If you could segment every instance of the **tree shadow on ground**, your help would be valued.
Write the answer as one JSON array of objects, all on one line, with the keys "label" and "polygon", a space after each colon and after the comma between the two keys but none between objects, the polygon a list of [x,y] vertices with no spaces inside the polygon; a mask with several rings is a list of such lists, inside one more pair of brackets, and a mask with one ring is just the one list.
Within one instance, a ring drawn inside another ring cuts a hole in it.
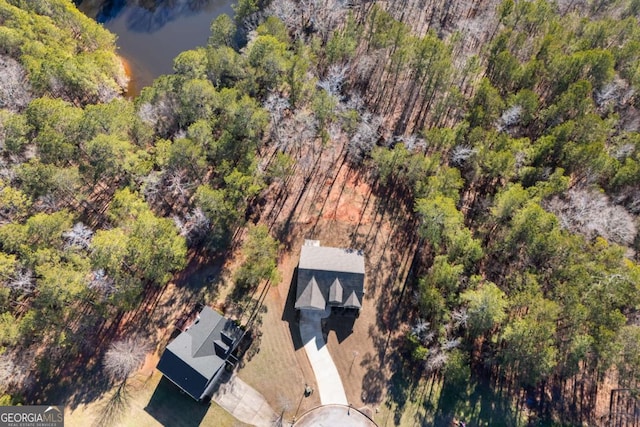
[{"label": "tree shadow on ground", "polygon": [[[32,378],[24,392],[25,401],[31,404],[63,404],[73,410],[80,405],[100,399],[112,386],[111,381],[104,375],[102,367],[102,360],[109,344],[115,335],[115,329],[122,316],[118,314],[110,320],[100,317],[93,318],[79,309],[74,315],[87,319],[85,323],[79,322],[87,329],[80,333],[69,328],[65,332],[71,345],[67,348],[56,347],[34,359],[37,369],[33,370]],[[33,347],[40,343],[32,343]]]},{"label": "tree shadow on ground", "polygon": [[[376,295],[377,310],[376,327],[370,327],[369,334],[374,343],[375,353],[365,355],[360,365],[367,369],[362,384],[363,394],[362,399],[364,403],[375,405],[385,401],[395,403],[394,422],[397,426],[402,417],[405,403],[416,386],[417,379],[403,368],[403,357],[400,353],[404,343],[403,324],[406,323],[411,313],[410,291],[415,271],[412,271],[415,259],[416,243],[418,239],[415,232],[415,224],[408,220],[407,213],[401,205],[391,202],[390,194],[380,188],[376,188],[378,200],[373,221],[364,238],[367,245],[379,246],[380,252],[379,259],[373,261],[367,290]],[[386,222],[392,231],[386,236],[378,234]]]},{"label": "tree shadow on ground", "polygon": [[129,402],[130,394],[126,382],[122,382],[104,404],[100,407],[96,423],[96,425],[103,426],[110,426],[118,423],[129,406]]},{"label": "tree shadow on ground", "polygon": [[404,367],[396,366],[389,382],[388,391],[388,398],[395,404],[394,417],[394,421],[395,425],[400,425],[403,413],[408,400],[415,398],[415,391],[420,379],[420,374],[416,375],[416,372],[409,372]]},{"label": "tree shadow on ground", "polygon": [[128,336],[147,337],[155,343],[161,353],[171,334],[176,330],[176,322],[186,316],[192,316],[195,308],[202,307],[206,292],[215,295],[217,288],[216,278],[219,277],[224,259],[220,256],[212,262],[205,262],[209,258],[204,256],[195,256],[185,270],[176,276],[174,284],[177,289],[167,299],[166,286],[160,287],[148,283],[144,288],[134,309],[127,311],[118,311],[112,308],[95,306],[89,302],[74,311],[73,318],[82,319],[75,323],[71,320],[64,332],[71,347],[59,348],[49,352],[36,361],[37,368],[30,386],[24,393],[25,401],[34,404],[61,403],[73,410],[80,405],[96,401],[105,395],[113,385],[103,374],[102,360],[112,341]]},{"label": "tree shadow on ground", "polygon": [[[431,402],[427,399],[422,403],[427,413],[432,412],[434,416],[433,426],[448,426],[455,419],[463,420],[470,426],[514,427],[522,424],[519,420],[519,414],[511,396],[495,389],[487,378],[474,378],[463,383],[453,383],[444,379],[437,402]],[[431,403],[435,403],[435,407],[431,407]]]},{"label": "tree shadow on ground", "polygon": [[200,425],[209,408],[209,404],[201,403],[195,401],[185,394],[176,386],[163,376],[144,410],[163,426],[167,426],[196,427]]},{"label": "tree shadow on ground", "polygon": [[497,390],[486,379],[482,379],[474,383],[472,392],[468,398],[472,407],[479,405],[479,409],[477,413],[473,413],[470,419],[475,424],[481,424],[495,426],[514,426],[518,425],[518,416],[517,409],[513,406],[512,396],[506,395]]},{"label": "tree shadow on ground", "polygon": [[439,397],[435,407],[434,422],[434,426],[449,426],[454,420],[459,418],[466,422],[470,421],[464,416],[468,416],[469,408],[467,404],[470,395],[467,388],[467,384],[451,384],[445,379],[443,382]]},{"label": "tree shadow on ground", "polygon": [[402,348],[402,339],[389,332],[385,335],[376,334],[372,334],[374,345],[377,350],[375,354],[368,353],[363,356],[360,365],[366,368],[366,372],[363,378],[362,385],[362,400],[365,404],[376,405],[385,400],[385,397],[401,405],[406,401],[406,395],[410,389],[408,381],[411,381],[411,376],[404,373],[401,368],[402,362],[402,358],[398,350]]},{"label": "tree shadow on ground", "polygon": [[204,306],[206,302],[214,300],[219,291],[224,257],[218,257],[210,260],[205,255],[196,254],[190,261],[188,266],[174,278],[173,285],[177,288],[167,299],[166,286],[160,287],[152,285],[146,286],[139,303],[134,310],[127,313],[128,320],[120,334],[147,337],[157,336],[158,330],[165,330],[164,337],[157,343],[157,347],[161,352],[168,342],[167,338],[174,332],[176,328],[181,328],[190,322]]}]

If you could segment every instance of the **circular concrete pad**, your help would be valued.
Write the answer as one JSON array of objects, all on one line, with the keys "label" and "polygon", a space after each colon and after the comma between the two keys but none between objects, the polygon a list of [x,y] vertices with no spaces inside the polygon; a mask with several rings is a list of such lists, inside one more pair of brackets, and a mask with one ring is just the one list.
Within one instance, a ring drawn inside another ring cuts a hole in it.
[{"label": "circular concrete pad", "polygon": [[373,421],[361,412],[354,408],[344,405],[331,404],[318,407],[311,410],[303,414],[293,425],[296,427],[334,427],[338,426],[343,427],[378,427]]}]

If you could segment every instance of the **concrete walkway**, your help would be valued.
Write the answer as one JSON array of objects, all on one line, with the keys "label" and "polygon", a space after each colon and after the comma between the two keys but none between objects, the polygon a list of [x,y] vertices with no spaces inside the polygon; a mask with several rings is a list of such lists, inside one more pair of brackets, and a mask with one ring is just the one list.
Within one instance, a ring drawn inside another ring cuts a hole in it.
[{"label": "concrete walkway", "polygon": [[329,352],[323,337],[321,327],[321,319],[329,314],[325,312],[310,312],[306,310],[302,310],[300,314],[299,327],[303,344],[316,378],[319,390],[321,405],[334,404],[338,404],[347,405],[348,403],[342,382],[336,367]]},{"label": "concrete walkway", "polygon": [[211,399],[240,421],[259,427],[271,427],[277,415],[272,409],[262,395],[243,381],[234,374],[221,379],[221,384]]}]

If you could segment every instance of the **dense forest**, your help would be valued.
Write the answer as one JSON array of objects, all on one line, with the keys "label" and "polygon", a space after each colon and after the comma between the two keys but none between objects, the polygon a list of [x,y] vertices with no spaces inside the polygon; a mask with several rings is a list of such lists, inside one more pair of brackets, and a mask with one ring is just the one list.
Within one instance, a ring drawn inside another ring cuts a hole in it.
[{"label": "dense forest", "polygon": [[[181,53],[174,61],[175,74],[160,77],[133,100],[121,96],[127,79],[114,47],[114,37],[62,0],[0,0],[0,387],[3,403],[18,402],[28,394],[34,378],[55,377],[59,361],[90,351],[96,324],[134,308],[147,287],[162,286],[184,267],[190,252],[221,256],[236,244],[241,230],[254,221],[268,192],[294,175],[311,176],[328,145],[345,146],[341,156],[380,193],[407,211],[406,225],[420,237],[409,280],[400,373],[409,377],[440,377],[447,388],[463,388],[473,377],[532,401],[532,419],[603,424],[595,416],[595,395],[605,382],[637,391],[640,378],[640,280],[638,224],[640,192],[640,2],[633,0],[550,2],[545,0],[488,2],[446,5],[435,2],[315,2],[239,0],[234,19],[223,14],[212,23],[208,45]],[[235,275],[240,294],[248,294],[266,279],[275,279],[278,244],[263,225],[255,225],[243,242],[246,261]],[[15,356],[26,348],[41,349],[25,359]]]}]

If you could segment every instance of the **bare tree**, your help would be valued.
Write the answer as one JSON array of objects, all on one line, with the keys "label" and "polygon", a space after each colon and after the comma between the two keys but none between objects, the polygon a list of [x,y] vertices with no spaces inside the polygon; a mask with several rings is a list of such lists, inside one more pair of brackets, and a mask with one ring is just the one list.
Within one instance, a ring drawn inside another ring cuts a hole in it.
[{"label": "bare tree", "polygon": [[350,93],[348,98],[339,105],[345,109],[354,110],[360,112],[365,112],[365,102],[363,98],[359,94],[355,93]]},{"label": "bare tree", "polygon": [[14,361],[9,354],[2,354],[0,357],[0,394],[7,392],[10,387],[14,385],[16,375],[19,370]]},{"label": "bare tree", "polygon": [[344,138],[345,138],[349,137],[347,135],[340,124],[336,122],[332,122],[329,126],[327,131],[331,141],[341,141],[343,137]]},{"label": "bare tree", "polygon": [[205,236],[209,229],[210,223],[209,219],[199,206],[194,209],[194,210],[186,214],[184,218],[181,218],[177,215],[173,217],[174,222],[179,231],[180,235],[186,237],[189,243],[197,242]]},{"label": "bare tree", "polygon": [[33,363],[34,359],[34,353],[30,350],[21,349],[19,356],[14,352],[6,351],[0,355],[0,395],[12,389],[19,388],[25,389],[33,384],[33,378],[30,374],[30,367]]},{"label": "bare tree", "polygon": [[443,342],[442,347],[443,350],[448,351],[452,350],[458,347],[461,343],[461,340],[458,336],[457,338],[451,339],[447,339]]},{"label": "bare tree", "polygon": [[346,65],[335,64],[330,66],[324,79],[318,81],[317,86],[325,90],[330,95],[334,97],[338,100],[342,100],[342,87],[348,75],[349,67]]},{"label": "bare tree", "polygon": [[461,327],[466,328],[467,326],[468,320],[468,316],[466,308],[462,308],[454,310],[451,313],[451,318],[453,322],[456,327]]},{"label": "bare tree", "polygon": [[59,211],[62,203],[61,198],[57,195],[53,193],[48,193],[39,197],[34,205],[41,211],[50,213]]},{"label": "bare tree", "polygon": [[146,102],[141,105],[138,110],[138,115],[143,122],[154,127],[159,134],[166,135],[170,130],[174,128],[177,114],[176,111],[179,111],[178,104],[180,103],[175,99],[168,96],[164,96],[151,102]]},{"label": "bare tree", "polygon": [[0,82],[0,108],[6,108],[12,111],[18,111],[24,109],[32,99],[31,88],[28,80],[26,71],[22,65],[14,59],[8,56],[0,55],[0,75],[2,75]]},{"label": "bare tree", "polygon": [[291,0],[280,0],[276,1],[270,2],[268,7],[266,8],[265,12],[267,16],[274,16],[280,19],[285,25],[289,31],[295,31],[294,35],[296,38],[302,34],[302,29],[300,23],[301,12],[297,3]]},{"label": "bare tree", "polygon": [[398,143],[402,143],[408,151],[412,152],[416,152],[425,151],[427,144],[423,137],[413,134],[406,136],[394,136],[391,140],[387,145],[392,145]]},{"label": "bare tree", "polygon": [[595,91],[594,96],[597,105],[602,111],[615,105],[620,106],[627,104],[635,94],[634,90],[624,79],[616,78],[602,87],[600,90]]},{"label": "bare tree", "polygon": [[444,352],[437,348],[432,348],[434,349],[430,349],[429,356],[426,362],[426,367],[429,372],[437,371],[443,367],[446,363],[448,359],[448,353]]},{"label": "bare tree", "polygon": [[282,152],[289,154],[295,158],[303,158],[303,148],[312,146],[316,136],[318,123],[313,114],[306,112],[301,109],[294,114],[293,117],[288,117],[281,122],[281,129],[279,132],[279,140],[276,141],[276,147]]},{"label": "bare tree", "polygon": [[360,163],[371,151],[380,137],[380,129],[382,122],[382,118],[369,112],[362,113],[361,120],[355,134],[350,140],[347,147],[347,155],[350,161],[356,164]]},{"label": "bare tree", "polygon": [[66,243],[66,248],[72,248],[89,249],[93,235],[93,231],[88,227],[82,223],[78,221],[73,227],[73,228],[63,233]]},{"label": "bare tree", "polygon": [[[116,98],[121,95],[122,91],[118,86],[111,85],[101,82],[97,84],[96,90],[96,94],[97,100],[101,103],[106,103],[110,102]],[[126,83],[123,87],[127,87]]]},{"label": "bare tree", "polygon": [[562,227],[572,232],[582,234],[590,239],[600,236],[612,242],[628,246],[632,244],[637,232],[633,216],[626,211],[624,207],[612,204],[606,195],[592,190],[582,189],[572,189],[561,197],[557,196],[544,204],[545,208],[558,216]]},{"label": "bare tree", "polygon": [[13,168],[11,164],[4,159],[0,158],[0,179],[8,183],[12,182],[16,176],[15,168]]},{"label": "bare tree", "polygon": [[163,100],[154,105],[150,102],[146,102],[141,105],[138,110],[138,115],[141,120],[148,125],[155,126],[162,116],[164,110],[168,110],[164,105]]},{"label": "bare tree", "polygon": [[412,327],[411,331],[420,341],[424,345],[428,345],[432,341],[435,336],[435,332],[431,328],[431,326],[429,322],[422,320],[424,319],[419,319],[417,323]]},{"label": "bare tree", "polygon": [[476,154],[476,150],[466,146],[462,145],[456,145],[451,152],[450,159],[450,163],[455,166],[462,166],[471,157]]},{"label": "bare tree", "polygon": [[176,227],[178,231],[181,236],[187,236],[189,233],[190,229],[185,219],[184,219],[177,215],[174,215],[172,218]]},{"label": "bare tree", "polygon": [[496,125],[497,130],[500,132],[506,131],[509,128],[519,123],[523,110],[520,105],[514,105],[503,112],[501,116]]},{"label": "bare tree", "polygon": [[302,0],[300,3],[304,17],[304,12],[308,12],[308,21],[318,32],[321,36],[323,40],[327,40],[329,35],[344,18],[346,15],[346,11],[349,4],[349,0]]},{"label": "bare tree", "polygon": [[[270,113],[270,130],[269,130],[271,139],[278,143],[279,143],[282,137],[281,124],[285,116],[285,113],[290,107],[289,99],[272,92],[262,106]],[[272,2],[276,4],[280,2]]]},{"label": "bare tree", "polygon": [[16,270],[15,275],[7,282],[6,286],[10,289],[19,293],[25,294],[29,294],[34,291],[36,286],[35,282],[35,278],[32,270],[28,269],[21,268]]},{"label": "bare tree", "polygon": [[111,344],[109,350],[106,352],[104,360],[104,367],[108,374],[115,380],[125,382],[130,375],[140,368],[144,361],[146,353],[150,350],[149,344],[138,338],[128,338],[122,340],[116,341]]},{"label": "bare tree", "polygon": [[141,184],[142,193],[146,201],[151,204],[158,201],[162,193],[162,174],[157,171],[152,171],[151,173],[143,178]]},{"label": "bare tree", "polygon": [[369,83],[373,74],[381,62],[387,62],[382,50],[378,50],[368,54],[359,55],[354,61],[353,72],[355,79],[356,77],[355,85],[360,85],[366,87]]},{"label": "bare tree", "polygon": [[624,159],[628,157],[634,153],[636,148],[635,143],[624,143],[612,150],[612,156],[616,158],[616,160],[620,161],[624,161]]},{"label": "bare tree", "polygon": [[183,170],[172,170],[165,175],[165,179],[167,192],[175,197],[174,200],[183,205],[190,197],[195,186],[189,179],[186,172]]},{"label": "bare tree", "polygon": [[636,215],[640,215],[640,189],[632,186],[628,186],[619,192],[615,199],[615,203],[623,205],[630,212]]},{"label": "bare tree", "polygon": [[98,270],[94,271],[93,270],[91,278],[88,285],[89,288],[98,292],[106,297],[116,292],[115,281],[107,275],[103,268]]},{"label": "bare tree", "polygon": [[[296,38],[302,37],[305,26],[310,26],[316,30],[321,36],[323,40],[326,40],[331,31],[343,20],[346,15],[346,10],[349,5],[349,1],[339,0],[303,0],[295,2],[291,0],[278,0],[270,3],[264,12],[264,16],[275,16],[279,18]],[[257,27],[256,23],[251,24],[245,23],[251,29]],[[251,21],[256,19],[254,18],[248,20]]]}]

